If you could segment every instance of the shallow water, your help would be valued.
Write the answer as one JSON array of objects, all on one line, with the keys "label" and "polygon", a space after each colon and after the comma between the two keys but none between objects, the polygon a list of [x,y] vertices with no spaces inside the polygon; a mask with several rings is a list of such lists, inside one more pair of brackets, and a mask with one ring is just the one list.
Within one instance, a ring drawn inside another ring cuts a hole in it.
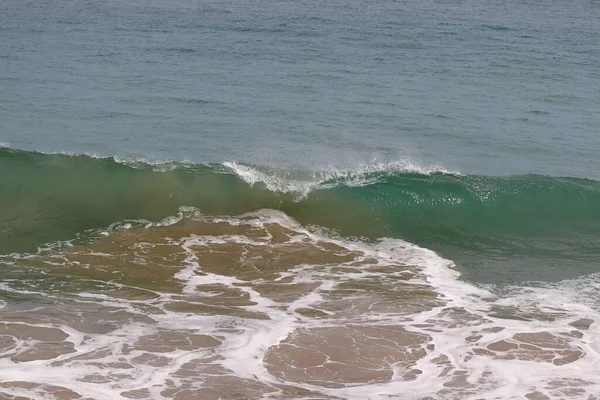
[{"label": "shallow water", "polygon": [[333,237],[322,231],[307,230],[279,211],[265,210],[236,217],[210,217],[188,207],[172,218],[156,224],[120,224],[97,234],[102,237],[86,245],[67,245],[25,257],[15,255],[4,258],[3,296],[7,299],[2,310],[2,391],[7,394],[55,398],[257,398],[462,398],[563,397],[586,398],[598,391],[597,308],[563,294],[558,288],[532,289],[516,296],[501,296],[459,281],[451,263],[430,251],[396,239],[370,244]]}]

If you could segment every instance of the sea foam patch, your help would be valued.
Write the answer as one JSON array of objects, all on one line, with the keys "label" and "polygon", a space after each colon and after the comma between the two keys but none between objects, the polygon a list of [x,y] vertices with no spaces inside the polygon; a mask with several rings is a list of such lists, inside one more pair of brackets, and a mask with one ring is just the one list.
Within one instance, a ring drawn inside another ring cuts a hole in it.
[{"label": "sea foam patch", "polygon": [[597,310],[572,298],[568,286],[532,289],[502,296],[461,281],[451,262],[428,250],[397,239],[383,239],[375,243],[344,239],[320,230],[309,230],[281,212],[268,209],[238,216],[209,217],[192,208],[182,208],[177,216],[155,223],[144,221],[106,230],[95,241],[13,259],[11,268],[22,267],[30,272],[20,280],[3,281],[4,303],[0,328],[0,392],[10,395],[56,398],[67,394],[73,398],[285,398],[387,399],[392,398],[588,398],[599,391]]}]

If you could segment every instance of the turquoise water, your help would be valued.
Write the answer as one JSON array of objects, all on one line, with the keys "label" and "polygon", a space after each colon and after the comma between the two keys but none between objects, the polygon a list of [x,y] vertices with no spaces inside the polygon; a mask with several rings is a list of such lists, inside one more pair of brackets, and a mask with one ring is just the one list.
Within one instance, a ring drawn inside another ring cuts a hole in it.
[{"label": "turquoise water", "polygon": [[298,171],[246,166],[234,163],[214,164],[173,163],[151,164],[85,156],[55,155],[5,149],[0,149],[0,168],[4,173],[0,182],[3,197],[0,203],[0,253],[31,252],[44,244],[78,237],[84,242],[97,237],[94,231],[126,219],[158,220],[177,213],[180,206],[193,206],[211,215],[236,215],[266,208],[281,210],[301,223],[334,229],[342,235],[376,240],[383,237],[401,238],[431,249],[456,262],[465,279],[488,283],[520,283],[526,281],[555,281],[599,272],[600,240],[600,182],[581,178],[560,178],[528,174],[508,177],[465,175],[434,170],[428,171],[401,164],[371,165],[360,170]]},{"label": "turquoise water", "polygon": [[[301,222],[322,225],[352,236],[403,238],[435,250],[457,262],[465,278],[480,282],[520,282],[526,280],[555,280],[598,271],[600,149],[600,95],[600,6],[595,2],[411,2],[272,2],[180,1],[30,2],[4,1],[0,7],[0,141],[8,148],[47,153],[87,154],[139,162],[184,161],[197,167],[235,161],[294,185],[295,180],[351,171],[359,177],[379,167],[376,184],[360,188],[337,187],[329,190],[282,188],[286,195],[246,185],[264,178],[225,175],[205,181],[208,172],[149,172],[148,165],[135,171],[112,161],[48,156],[2,150],[2,252],[33,250],[42,243],[69,238],[88,229],[100,228],[123,218],[162,218],[184,205],[206,205],[219,199],[229,206],[240,192],[253,198],[234,206],[214,207],[214,212],[234,212],[266,207],[283,208]],[[442,171],[452,175],[404,176],[407,165],[412,172]],[[155,207],[136,207],[155,198],[168,199]],[[44,205],[55,204],[55,211],[44,211]]]}]

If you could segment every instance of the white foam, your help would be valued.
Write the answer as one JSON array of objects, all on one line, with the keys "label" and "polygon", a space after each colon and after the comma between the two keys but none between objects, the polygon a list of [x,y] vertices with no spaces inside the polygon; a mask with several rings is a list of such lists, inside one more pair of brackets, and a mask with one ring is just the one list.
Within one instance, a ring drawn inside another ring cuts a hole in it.
[{"label": "white foam", "polygon": [[[171,242],[186,251],[186,257],[175,277],[182,282],[183,295],[199,295],[198,286],[219,284],[246,293],[253,305],[241,307],[246,310],[267,315],[269,320],[248,319],[231,316],[173,312],[162,306],[177,297],[171,293],[158,293],[157,299],[145,301],[117,299],[101,293],[81,293],[78,299],[83,304],[121,309],[133,314],[152,318],[156,323],[131,322],[108,334],[85,335],[66,326],[59,327],[71,336],[78,355],[106,347],[114,353],[101,359],[101,364],[72,360],[73,354],[60,356],[56,360],[15,363],[8,358],[0,358],[0,380],[26,380],[69,387],[84,396],[100,399],[118,398],[121,391],[148,388],[152,398],[161,398],[160,391],[184,363],[213,354],[223,358],[217,362],[236,376],[272,385],[292,384],[330,396],[352,399],[418,399],[431,396],[442,390],[449,390],[448,398],[523,398],[525,394],[538,390],[559,399],[566,397],[557,389],[548,388],[552,380],[570,378],[592,382],[570,398],[583,399],[600,392],[600,314],[596,308],[598,277],[594,276],[543,287],[515,288],[500,297],[487,290],[462,281],[452,262],[427,249],[396,239],[383,239],[374,244],[332,237],[325,231],[307,230],[286,214],[275,210],[262,210],[237,217],[204,217],[197,209],[181,208],[178,215],[150,225],[168,225],[190,218],[241,225],[261,226],[276,223],[296,232],[295,241],[328,242],[365,255],[363,259],[373,259],[375,264],[416,266],[422,275],[406,283],[426,283],[443,296],[444,304],[427,311],[410,315],[372,314],[360,317],[377,324],[402,325],[409,331],[428,335],[435,347],[414,366],[423,372],[414,381],[401,380],[399,367],[393,381],[378,383],[367,383],[341,388],[324,388],[316,385],[285,382],[269,374],[262,362],[266,350],[279,343],[296,329],[333,326],[337,323],[358,323],[352,320],[311,319],[295,313],[299,308],[318,307],[327,292],[340,282],[364,278],[373,272],[334,274],[324,266],[298,265],[281,276],[292,277],[294,283],[319,282],[320,288],[286,304],[278,303],[254,290],[248,283],[233,277],[203,271],[201,261],[193,250],[199,246],[229,243],[257,246],[277,246],[264,238],[250,238],[239,235],[193,235]],[[472,353],[474,346],[482,348],[500,340],[511,340],[513,334],[546,331],[558,337],[573,329],[568,323],[583,317],[596,321],[588,331],[582,331],[582,339],[569,338],[587,354],[577,361],[559,367],[550,363],[500,359]],[[124,353],[122,348],[137,341],[140,336],[151,334],[161,329],[190,331],[219,338],[223,343],[219,348],[189,351],[177,350],[162,355],[171,359],[166,366],[158,368],[138,363],[128,373],[132,376],[107,383],[82,382],[80,378],[92,374],[108,374],[102,363],[129,361],[143,352]],[[517,308],[525,312],[553,315],[555,320],[533,319],[529,321],[500,318],[491,314],[491,307]],[[441,376],[446,366],[450,368],[449,374],[463,371],[474,386],[472,394],[446,385],[450,378]],[[466,322],[457,323],[444,313],[450,310],[462,310],[476,318],[473,323]],[[40,294],[34,290],[14,289],[4,282],[0,290],[15,291],[25,294]],[[149,306],[158,308],[162,312],[148,314],[144,309]],[[447,364],[441,365],[433,360],[442,356],[447,358]],[[482,337],[472,342],[465,341],[475,332]],[[483,330],[499,326],[504,328],[498,332]],[[223,328],[230,328],[237,333],[229,333]],[[31,391],[20,395],[31,396]]]},{"label": "white foam", "polygon": [[292,179],[285,177],[280,177],[276,175],[271,175],[254,168],[233,162],[226,162],[222,164],[229,168],[247,183],[252,186],[258,183],[264,184],[270,191],[286,193],[297,193],[304,197],[319,186],[320,182],[318,181]]},{"label": "white foam", "polygon": [[222,164],[251,186],[260,183],[270,190],[276,192],[299,194],[302,197],[315,190],[329,188],[341,185],[353,187],[367,186],[378,182],[383,177],[374,175],[381,173],[391,174],[396,173],[410,173],[424,175],[429,175],[437,173],[459,175],[459,171],[451,171],[437,165],[425,166],[412,160],[402,160],[398,161],[363,163],[358,164],[355,168],[343,169],[333,167],[305,172],[308,177],[302,178],[293,175],[290,171],[270,169],[266,172],[257,168],[233,162],[226,162]]},{"label": "white foam", "polygon": [[[359,250],[380,260],[388,259],[419,266],[426,275],[428,282],[447,299],[443,309],[457,308],[462,309],[480,318],[481,327],[459,326],[452,328],[445,327],[441,332],[428,332],[437,348],[417,365],[423,370],[423,376],[412,382],[395,381],[385,384],[330,390],[329,394],[349,398],[384,398],[410,390],[411,396],[406,398],[421,398],[443,389],[443,380],[437,379],[441,368],[431,361],[442,354],[448,356],[454,371],[467,371],[470,376],[469,381],[479,386],[476,397],[494,398],[511,398],[516,395],[523,396],[529,392],[538,391],[562,397],[560,390],[552,388],[552,381],[568,379],[583,379],[591,382],[579,395],[574,391],[569,398],[587,398],[590,393],[600,393],[600,326],[600,313],[581,301],[583,297],[594,298],[593,304],[598,304],[597,296],[589,296],[599,287],[597,275],[574,281],[566,281],[548,288],[531,288],[520,295],[504,298],[497,298],[489,291],[460,280],[458,272],[453,268],[453,263],[440,257],[432,251],[395,239],[384,239],[374,245],[328,238],[313,234],[301,228],[284,215],[270,211],[257,214],[313,237],[316,240],[325,240],[353,250]],[[581,359],[560,367],[550,363],[515,360],[500,360],[482,356],[470,355],[473,345],[464,341],[472,330],[502,326],[504,331],[485,333],[479,344],[484,347],[499,340],[511,339],[514,334],[548,332],[558,337],[573,329],[567,324],[579,318],[589,318],[595,321],[590,330],[583,333],[583,340],[573,340],[587,355]],[[528,321],[490,317],[491,305],[522,308],[526,312],[530,306],[543,313],[559,309],[563,312],[553,322],[542,319]],[[412,316],[415,325],[439,318],[440,308]],[[310,304],[310,299],[304,299],[304,306]],[[491,378],[486,378],[491,371]]]}]

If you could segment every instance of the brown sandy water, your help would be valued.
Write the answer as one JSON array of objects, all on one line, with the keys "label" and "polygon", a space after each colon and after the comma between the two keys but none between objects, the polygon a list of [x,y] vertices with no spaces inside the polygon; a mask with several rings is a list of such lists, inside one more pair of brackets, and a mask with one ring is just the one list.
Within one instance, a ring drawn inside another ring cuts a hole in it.
[{"label": "brown sandy water", "polygon": [[450,262],[429,251],[398,240],[383,240],[377,243],[337,238],[333,233],[302,227],[280,212],[268,210],[237,217],[209,217],[187,208],[176,218],[154,224],[124,223],[102,232],[90,243],[58,247],[32,255],[15,255],[3,259],[0,319],[0,398],[97,399],[129,398],[134,399],[381,399],[595,398],[600,390],[596,313],[592,309],[535,291],[517,298],[502,298],[458,280]]}]

